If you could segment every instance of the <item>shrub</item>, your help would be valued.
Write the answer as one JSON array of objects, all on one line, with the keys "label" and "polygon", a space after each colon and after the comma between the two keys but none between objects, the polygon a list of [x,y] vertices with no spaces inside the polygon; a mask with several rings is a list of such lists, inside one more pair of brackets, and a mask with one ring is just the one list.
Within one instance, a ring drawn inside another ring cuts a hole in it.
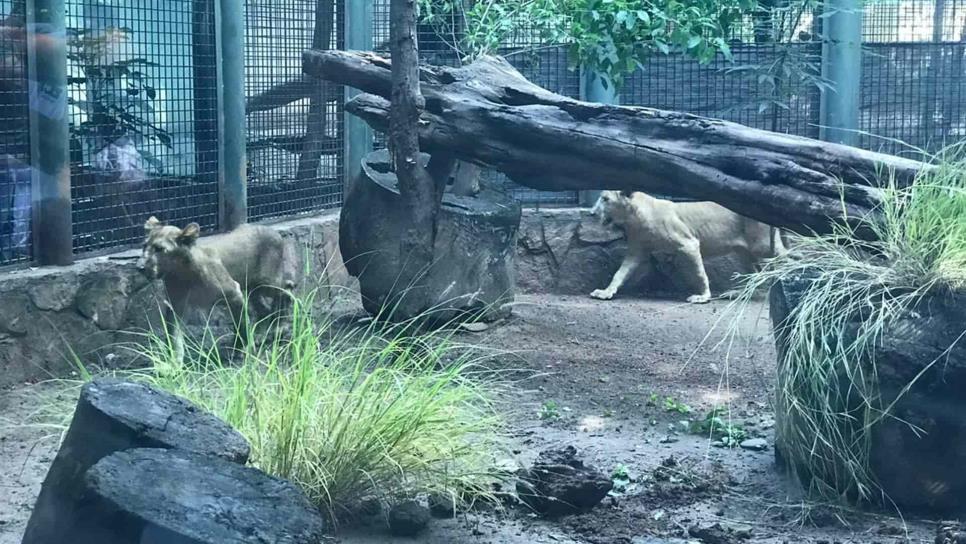
[{"label": "shrub", "polygon": [[169,338],[159,334],[149,335],[146,347],[134,348],[150,362],[146,369],[124,374],[186,398],[220,417],[239,430],[252,444],[252,463],[266,472],[293,481],[336,522],[352,513],[362,501],[375,499],[387,504],[423,493],[444,497],[459,508],[478,500],[497,502],[496,486],[509,476],[497,467],[497,456],[504,451],[503,424],[493,404],[505,386],[496,375],[481,368],[481,351],[457,344],[449,332],[418,332],[413,322],[397,325],[343,324],[313,309],[314,293],[295,300],[289,330],[248,342],[235,362],[224,361],[219,343],[208,327],[200,339],[186,339],[184,360],[179,362]]}]

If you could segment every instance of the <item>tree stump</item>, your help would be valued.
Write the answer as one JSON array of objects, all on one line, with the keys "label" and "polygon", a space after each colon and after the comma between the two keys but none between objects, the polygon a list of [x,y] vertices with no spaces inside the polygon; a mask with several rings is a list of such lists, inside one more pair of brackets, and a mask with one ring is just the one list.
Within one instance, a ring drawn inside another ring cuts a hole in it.
[{"label": "tree stump", "polygon": [[[876,424],[872,430],[870,466],[889,506],[893,504],[909,509],[958,514],[966,513],[966,473],[961,468],[966,465],[966,398],[962,393],[966,388],[966,295],[943,293],[928,297],[898,320],[882,334],[874,354],[881,406],[887,407],[895,401],[889,416]],[[801,300],[811,281],[807,275],[797,278],[788,278],[775,284],[770,291],[770,309],[779,357],[783,357],[787,349],[787,340],[781,326]],[[787,463],[789,456],[783,452],[795,438],[782,433],[785,423],[794,424],[787,414],[776,413],[776,455],[781,463]],[[850,377],[843,375],[828,387],[849,391]],[[807,482],[809,475],[804,467],[788,466],[793,470]],[[863,371],[871,373],[873,364],[865,361]],[[849,328],[854,336],[859,324]],[[908,391],[902,392],[914,380],[914,384]]]},{"label": "tree stump", "polygon": [[[421,304],[406,305],[425,308],[435,322],[446,322],[465,314],[491,321],[508,315],[514,295],[513,265],[514,247],[521,214],[520,205],[509,197],[487,189],[474,196],[460,196],[450,193],[444,194],[440,211],[434,253],[435,259],[418,289],[407,289],[408,285],[399,285],[405,257],[400,250],[401,236],[409,222],[398,191],[387,150],[372,152],[364,159],[360,175],[346,193],[340,219],[340,248],[348,272],[359,279],[363,305],[369,313],[388,319],[409,319],[412,315],[392,315],[395,296],[422,297]],[[421,159],[428,164],[428,157],[424,154]]]},{"label": "tree stump", "polygon": [[243,437],[224,422],[182,399],[142,384],[110,379],[98,379],[83,386],[69,430],[49,470],[25,532],[23,544],[47,544],[73,541],[66,531],[74,518],[75,503],[86,471],[101,459],[117,451],[145,447],[178,449],[221,458],[234,463],[245,464],[249,456],[249,445]]},{"label": "tree stump", "polygon": [[144,448],[114,453],[100,460],[87,472],[74,526],[70,530],[71,542],[79,544],[211,544],[231,543],[314,544],[322,541],[324,525],[320,514],[294,485],[254,469],[218,458],[172,449]]}]

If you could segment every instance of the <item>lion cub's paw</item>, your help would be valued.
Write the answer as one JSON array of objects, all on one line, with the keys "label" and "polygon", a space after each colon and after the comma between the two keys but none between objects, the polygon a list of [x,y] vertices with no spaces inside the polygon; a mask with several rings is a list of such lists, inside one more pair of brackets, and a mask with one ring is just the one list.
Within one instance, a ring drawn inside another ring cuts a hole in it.
[{"label": "lion cub's paw", "polygon": [[699,295],[692,295],[687,298],[687,302],[694,304],[701,304],[708,303],[711,298],[709,294],[701,294]]},{"label": "lion cub's paw", "polygon": [[590,295],[593,298],[601,300],[609,300],[614,297],[614,293],[609,291],[605,289],[598,289],[593,291]]}]

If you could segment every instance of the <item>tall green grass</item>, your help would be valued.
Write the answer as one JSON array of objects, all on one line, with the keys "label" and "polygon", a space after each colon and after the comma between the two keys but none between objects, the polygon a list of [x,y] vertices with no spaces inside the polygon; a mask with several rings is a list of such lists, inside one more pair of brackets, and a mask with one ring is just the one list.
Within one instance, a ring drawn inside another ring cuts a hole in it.
[{"label": "tall green grass", "polygon": [[[938,296],[966,288],[966,161],[961,148],[946,150],[932,168],[924,169],[910,186],[900,186],[888,173],[881,176],[882,200],[877,212],[853,228],[841,226],[828,235],[797,238],[792,251],[769,262],[758,272],[745,277],[742,291],[718,322],[737,322],[734,315],[746,311],[755,293],[779,280],[804,278],[808,286],[781,330],[788,348],[778,359],[775,408],[778,419],[775,443],[791,466],[796,467],[805,475],[809,491],[817,498],[849,502],[886,500],[870,467],[871,438],[874,427],[890,416],[895,400],[885,401],[880,397],[875,348],[894,323],[929,296]],[[877,241],[865,241],[857,234],[862,226],[870,229]],[[723,342],[734,341],[738,331],[733,326]]]},{"label": "tall green grass", "polygon": [[134,348],[149,362],[147,368],[127,375],[188,399],[219,416],[241,432],[252,444],[252,463],[266,472],[293,481],[336,522],[352,515],[364,501],[392,502],[422,494],[445,497],[458,509],[479,500],[497,503],[496,487],[510,476],[497,466],[506,451],[504,427],[494,403],[509,386],[479,364],[487,354],[456,342],[452,332],[419,330],[417,320],[391,326],[375,319],[364,325],[340,322],[316,308],[314,292],[294,299],[290,325],[285,328],[257,327],[275,332],[248,335],[252,339],[232,361],[224,360],[223,350],[207,326],[200,338],[186,338],[183,359],[165,334],[150,334],[146,346]]}]

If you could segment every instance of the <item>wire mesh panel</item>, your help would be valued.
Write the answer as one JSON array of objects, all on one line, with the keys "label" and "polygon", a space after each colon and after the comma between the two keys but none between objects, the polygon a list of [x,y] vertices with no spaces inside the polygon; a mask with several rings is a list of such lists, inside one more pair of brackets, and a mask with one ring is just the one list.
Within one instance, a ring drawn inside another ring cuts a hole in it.
[{"label": "wire mesh panel", "polygon": [[916,157],[921,151],[933,152],[966,138],[966,28],[966,0],[905,0],[897,3],[871,3],[866,7],[861,91],[860,144],[864,148]]},{"label": "wire mesh panel", "polygon": [[176,224],[195,222],[208,229],[218,227],[218,108],[216,70],[215,16],[213,0],[128,0],[108,3],[96,0],[67,0],[68,70],[74,247],[78,253],[140,242],[143,222],[151,215]]},{"label": "wire mesh panel", "polygon": [[732,47],[733,59],[729,61],[720,55],[710,63],[703,65],[688,57],[678,54],[653,56],[637,72],[627,79],[620,95],[621,103],[689,113],[736,122],[761,129],[812,137],[818,137],[819,112],[816,87],[800,80],[759,77],[764,73],[782,71],[781,63],[818,63],[822,47],[817,43],[795,43],[791,44],[743,44]]},{"label": "wire mesh panel", "polygon": [[12,13],[13,6],[11,0],[0,0],[0,13],[9,19],[0,38],[0,266],[28,261],[31,257],[32,242],[31,229],[31,174],[30,163],[26,61],[26,40],[23,14]]},{"label": "wire mesh panel", "polygon": [[342,109],[343,87],[302,75],[302,52],[309,48],[329,49],[342,48],[343,0],[246,0],[246,94],[248,99],[249,219],[258,220],[314,211],[341,205],[344,175],[343,162],[343,120]]}]

